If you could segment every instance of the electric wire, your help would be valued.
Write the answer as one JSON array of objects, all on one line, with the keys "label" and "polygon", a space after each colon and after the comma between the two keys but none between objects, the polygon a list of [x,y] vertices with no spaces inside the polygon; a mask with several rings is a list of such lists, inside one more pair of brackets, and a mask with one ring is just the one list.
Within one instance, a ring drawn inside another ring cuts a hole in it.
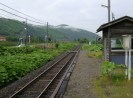
[{"label": "electric wire", "polygon": [[19,13],[31,18],[35,20],[37,20],[41,22],[44,22],[40,20],[33,17],[21,12],[10,7],[0,2],[0,4],[6,7]]},{"label": "electric wire", "polygon": [[0,10],[10,14],[18,17],[22,19],[27,19],[27,20],[35,23],[44,24],[44,23],[39,22],[26,18],[13,13],[3,9],[0,9]]}]

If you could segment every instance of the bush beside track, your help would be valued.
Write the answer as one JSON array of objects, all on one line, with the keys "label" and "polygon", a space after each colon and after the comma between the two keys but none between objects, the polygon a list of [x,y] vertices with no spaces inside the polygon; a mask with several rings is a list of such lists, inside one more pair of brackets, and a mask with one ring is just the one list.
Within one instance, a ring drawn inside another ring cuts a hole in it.
[{"label": "bush beside track", "polygon": [[58,45],[60,46],[57,48],[51,49],[47,49],[32,47],[25,47],[19,48],[21,47],[17,48],[19,47],[10,48],[0,47],[0,87],[1,87],[8,84],[9,83],[14,81],[17,80],[25,75],[30,72],[40,67],[45,64],[49,61],[51,60],[63,52],[67,51],[73,48],[76,45],[73,43],[63,43]]}]

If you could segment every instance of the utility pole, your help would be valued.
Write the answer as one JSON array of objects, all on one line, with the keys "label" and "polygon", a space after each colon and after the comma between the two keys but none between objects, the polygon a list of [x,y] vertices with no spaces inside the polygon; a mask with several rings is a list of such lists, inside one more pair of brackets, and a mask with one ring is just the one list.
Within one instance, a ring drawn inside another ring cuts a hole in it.
[{"label": "utility pole", "polygon": [[29,34],[28,39],[29,45],[31,42],[31,36]]},{"label": "utility pole", "polygon": [[108,10],[108,22],[110,22],[110,14],[111,4],[110,0],[108,0],[108,6],[106,5],[101,5],[102,7],[106,7]]},{"label": "utility pole", "polygon": [[48,21],[47,24],[47,49],[48,47],[48,27],[49,29],[48,25]]},{"label": "utility pole", "polygon": [[110,11],[111,5],[110,4],[110,0],[108,0],[108,22],[110,22]]},{"label": "utility pole", "polygon": [[26,36],[25,39],[25,46],[27,43],[27,17],[26,19],[25,26],[24,30],[25,29]]}]

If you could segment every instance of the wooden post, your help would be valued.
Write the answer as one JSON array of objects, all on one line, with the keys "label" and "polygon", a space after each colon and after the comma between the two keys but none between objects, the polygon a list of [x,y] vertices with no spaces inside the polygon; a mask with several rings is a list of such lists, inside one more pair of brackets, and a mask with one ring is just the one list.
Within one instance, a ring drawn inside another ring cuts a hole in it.
[{"label": "wooden post", "polygon": [[107,58],[106,53],[107,55],[107,49],[106,51],[107,43],[107,38],[104,37],[103,42],[104,40],[104,52],[103,50],[104,56],[104,60],[108,59]]},{"label": "wooden post", "polygon": [[111,31],[109,27],[109,31],[107,32],[109,32],[108,37],[109,35],[109,61],[111,61]]},{"label": "wooden post", "polygon": [[106,42],[106,47],[105,45],[106,49],[105,52],[106,50],[106,59],[107,61],[111,61],[111,34],[110,27],[108,30]]}]

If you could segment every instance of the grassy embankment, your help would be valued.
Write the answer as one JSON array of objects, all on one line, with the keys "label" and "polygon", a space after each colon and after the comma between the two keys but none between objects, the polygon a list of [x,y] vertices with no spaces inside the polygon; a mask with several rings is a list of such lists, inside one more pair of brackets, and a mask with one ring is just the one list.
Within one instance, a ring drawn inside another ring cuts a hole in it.
[{"label": "grassy embankment", "polygon": [[65,51],[67,51],[73,48],[76,45],[73,43],[63,43],[58,45],[58,48],[48,49],[44,49],[44,46],[27,47],[19,47],[4,47],[0,46],[0,87],[4,86],[2,85],[7,85],[7,84],[16,80],[22,77],[28,73],[29,73],[34,70],[42,66],[54,58],[58,55]]}]

